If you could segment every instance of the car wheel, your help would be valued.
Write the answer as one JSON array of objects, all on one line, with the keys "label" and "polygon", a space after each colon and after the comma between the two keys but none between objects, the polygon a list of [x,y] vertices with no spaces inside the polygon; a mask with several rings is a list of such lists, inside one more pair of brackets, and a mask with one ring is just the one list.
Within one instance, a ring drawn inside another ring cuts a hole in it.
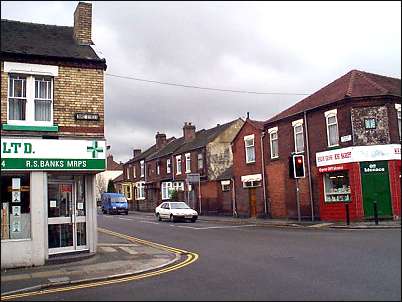
[{"label": "car wheel", "polygon": [[176,219],[175,218],[171,213],[170,218],[171,223],[172,222],[176,222]]},{"label": "car wheel", "polygon": [[125,215],[128,215],[128,211],[127,212],[126,210]]},{"label": "car wheel", "polygon": [[191,218],[191,222],[193,223],[196,222],[197,218]]},{"label": "car wheel", "polygon": [[158,221],[161,221],[162,220],[159,214],[160,213],[156,213],[156,217]]}]

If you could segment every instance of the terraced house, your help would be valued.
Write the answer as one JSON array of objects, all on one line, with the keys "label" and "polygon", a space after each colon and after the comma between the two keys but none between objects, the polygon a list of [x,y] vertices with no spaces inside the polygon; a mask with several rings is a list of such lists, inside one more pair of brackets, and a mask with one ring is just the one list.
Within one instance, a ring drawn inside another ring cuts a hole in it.
[{"label": "terraced house", "polygon": [[400,188],[401,168],[401,80],[357,70],[352,70],[321,89],[265,122],[265,134],[264,141],[267,196],[271,217],[281,217],[298,218],[297,189],[295,180],[289,174],[289,157],[294,154],[304,155],[306,177],[299,180],[300,198],[300,215],[308,220],[312,218],[332,221],[345,220],[347,206],[351,220],[371,219],[374,215],[374,204],[376,203],[379,216],[383,218],[400,219],[401,192]]},{"label": "terraced house", "polygon": [[94,49],[91,35],[92,4],[79,2],[75,10],[73,27],[28,23],[1,19],[1,204],[1,267],[41,265],[55,257],[73,252],[92,253],[96,251],[96,229],[95,174],[105,169],[104,106],[104,73],[107,63]]},{"label": "terraced house", "polygon": [[123,191],[131,199],[135,209],[142,211],[151,211],[163,201],[170,199],[172,189],[178,191],[180,199],[185,201],[202,213],[226,213],[231,215],[232,211],[230,200],[227,209],[223,208],[220,198],[222,188],[219,177],[233,166],[233,158],[230,144],[244,122],[241,118],[206,130],[204,129],[197,131],[194,125],[186,122],[183,128],[183,136],[179,138],[172,137],[167,139],[166,134],[156,133],[156,143],[141,154],[137,150],[132,159],[125,163],[122,183]]}]

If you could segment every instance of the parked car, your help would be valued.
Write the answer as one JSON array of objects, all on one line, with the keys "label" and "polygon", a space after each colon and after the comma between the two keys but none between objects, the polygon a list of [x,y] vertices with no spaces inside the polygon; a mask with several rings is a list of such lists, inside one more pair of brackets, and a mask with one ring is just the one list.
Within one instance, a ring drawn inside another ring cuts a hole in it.
[{"label": "parked car", "polygon": [[119,193],[103,193],[101,198],[102,204],[102,213],[105,214],[116,214],[123,213],[127,215],[128,215],[128,203],[126,198],[123,194]]},{"label": "parked car", "polygon": [[198,212],[190,208],[186,203],[182,202],[164,202],[155,208],[155,214],[156,218],[160,221],[163,219],[168,219],[173,222],[180,220],[189,220],[194,223],[198,217]]}]

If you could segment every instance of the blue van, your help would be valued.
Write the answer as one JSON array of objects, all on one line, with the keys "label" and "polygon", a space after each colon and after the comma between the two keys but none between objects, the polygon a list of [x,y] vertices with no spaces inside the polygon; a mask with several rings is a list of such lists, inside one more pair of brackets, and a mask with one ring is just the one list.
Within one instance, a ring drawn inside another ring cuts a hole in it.
[{"label": "blue van", "polygon": [[123,213],[127,215],[128,215],[128,203],[126,198],[123,194],[119,193],[103,193],[101,198],[102,206],[102,213],[105,214],[116,214]]}]

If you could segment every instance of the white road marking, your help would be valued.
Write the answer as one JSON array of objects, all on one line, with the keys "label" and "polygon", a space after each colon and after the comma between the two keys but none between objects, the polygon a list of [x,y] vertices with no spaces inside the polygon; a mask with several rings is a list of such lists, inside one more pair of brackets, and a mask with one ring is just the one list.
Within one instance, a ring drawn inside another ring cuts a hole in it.
[{"label": "white road marking", "polygon": [[244,225],[226,226],[221,226],[203,227],[198,227],[182,226],[178,226],[178,225],[175,227],[187,228],[199,230],[212,229],[218,229],[235,228],[250,227],[254,227],[257,225]]},{"label": "white road marking", "polygon": [[334,223],[319,223],[321,224],[317,224],[309,226],[307,227],[313,228],[317,228],[331,225]]},{"label": "white road marking", "polygon": [[138,254],[138,252],[129,247],[120,246],[119,248],[124,251],[132,255]]},{"label": "white road marking", "polygon": [[119,219],[124,220],[129,220],[130,221],[134,219],[124,218],[119,217]]},{"label": "white road marking", "polygon": [[117,252],[117,250],[111,247],[103,246],[99,248],[101,249],[105,252]]},{"label": "white road marking", "polygon": [[140,220],[142,221],[138,221],[140,222],[154,224],[160,224],[158,222],[148,221]]}]

